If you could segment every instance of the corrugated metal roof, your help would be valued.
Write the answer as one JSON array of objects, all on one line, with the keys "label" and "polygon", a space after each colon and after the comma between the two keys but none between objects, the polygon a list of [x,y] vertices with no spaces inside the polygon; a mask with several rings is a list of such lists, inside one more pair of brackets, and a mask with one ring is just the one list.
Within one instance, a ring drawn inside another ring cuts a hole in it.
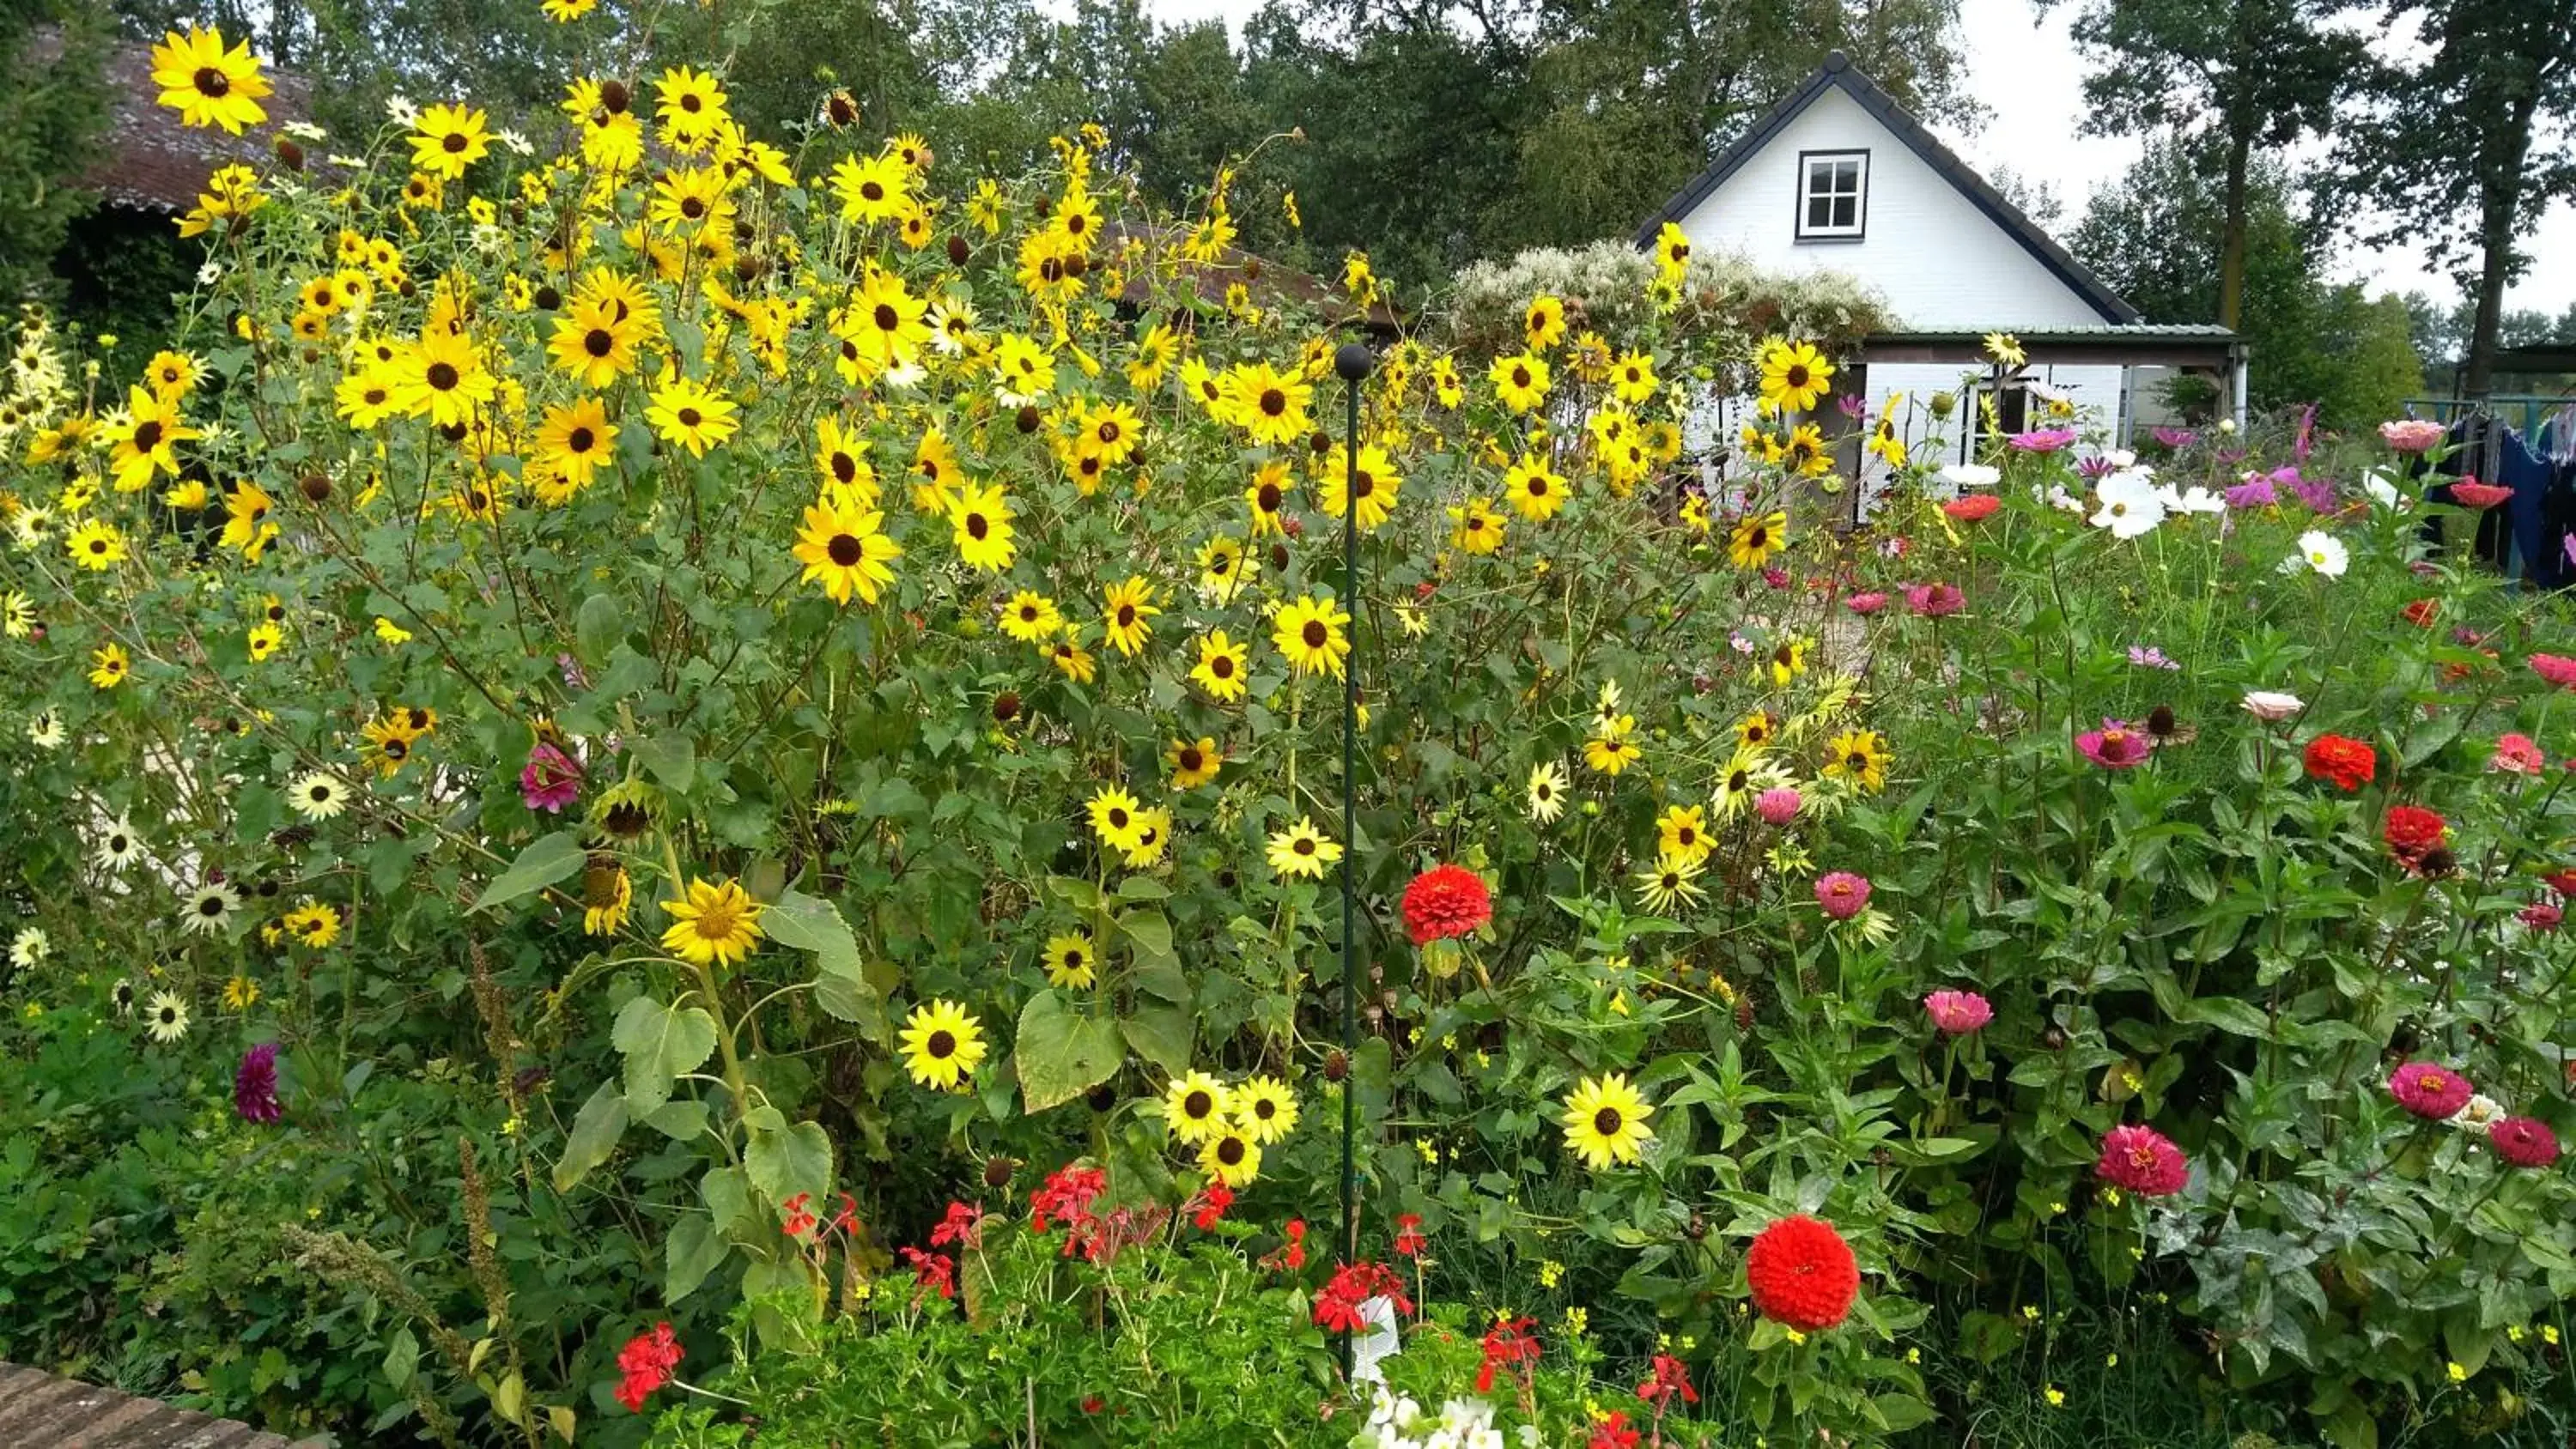
[{"label": "corrugated metal roof", "polygon": [[0,1443],[67,1449],[294,1449],[285,1438],[231,1421],[51,1375],[29,1368],[0,1362]]}]

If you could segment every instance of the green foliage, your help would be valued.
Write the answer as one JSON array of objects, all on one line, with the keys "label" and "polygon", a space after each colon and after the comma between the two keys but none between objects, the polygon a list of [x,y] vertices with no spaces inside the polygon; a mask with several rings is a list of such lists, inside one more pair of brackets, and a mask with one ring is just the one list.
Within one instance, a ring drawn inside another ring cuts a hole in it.
[{"label": "green foliage", "polygon": [[30,0],[0,9],[0,127],[0,271],[0,297],[16,298],[54,291],[50,266],[72,223],[88,210],[93,199],[74,185],[98,153],[107,117],[107,94],[98,69],[113,34],[104,16],[83,0]]}]

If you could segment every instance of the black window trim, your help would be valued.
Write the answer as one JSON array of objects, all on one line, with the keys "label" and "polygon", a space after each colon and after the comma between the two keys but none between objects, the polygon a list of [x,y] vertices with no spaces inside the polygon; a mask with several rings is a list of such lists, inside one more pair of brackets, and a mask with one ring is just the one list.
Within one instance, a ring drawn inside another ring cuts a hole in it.
[{"label": "black window trim", "polygon": [[[1793,215],[1793,241],[1800,245],[1857,243],[1866,240],[1868,198],[1874,161],[1871,149],[1862,146],[1799,151],[1796,172],[1796,197]],[[1837,229],[1810,234],[1807,216],[1810,194],[1808,189],[1811,163],[1816,159],[1858,158],[1861,162],[1854,228],[1848,232]]]}]

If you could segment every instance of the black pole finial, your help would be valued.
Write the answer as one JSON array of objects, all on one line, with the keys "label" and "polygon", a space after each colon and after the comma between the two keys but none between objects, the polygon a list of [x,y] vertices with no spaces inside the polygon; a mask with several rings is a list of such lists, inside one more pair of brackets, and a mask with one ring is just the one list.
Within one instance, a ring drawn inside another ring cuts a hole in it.
[{"label": "black pole finial", "polygon": [[[1374,355],[1364,342],[1354,341],[1342,344],[1335,352],[1334,367],[1338,376],[1353,385],[1367,377],[1374,365]],[[1351,426],[1356,432],[1356,414],[1354,410]]]}]

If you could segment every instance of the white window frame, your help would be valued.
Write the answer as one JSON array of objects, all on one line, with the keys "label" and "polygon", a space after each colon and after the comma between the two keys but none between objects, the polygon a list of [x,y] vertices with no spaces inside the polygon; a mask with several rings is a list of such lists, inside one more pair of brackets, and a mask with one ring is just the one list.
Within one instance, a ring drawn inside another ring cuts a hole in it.
[{"label": "white window frame", "polygon": [[[1865,239],[1871,152],[1865,148],[1801,152],[1798,156],[1798,186],[1795,217],[1795,237],[1797,241],[1857,242]],[[1853,214],[1848,224],[1837,224],[1830,220],[1834,203],[1849,199]],[[1853,168],[1853,189],[1846,194],[1835,182],[1841,167],[1847,164]],[[1821,224],[1812,223],[1810,214],[1813,204],[1821,199],[1828,203],[1828,220]],[[1827,189],[1820,191],[1815,187],[1819,176],[1827,178]]]}]

